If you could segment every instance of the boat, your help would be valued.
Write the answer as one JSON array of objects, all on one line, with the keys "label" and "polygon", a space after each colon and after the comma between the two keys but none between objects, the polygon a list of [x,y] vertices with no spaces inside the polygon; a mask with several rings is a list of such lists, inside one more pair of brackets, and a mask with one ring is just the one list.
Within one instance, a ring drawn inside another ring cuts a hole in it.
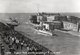
[{"label": "boat", "polygon": [[35,30],[37,34],[39,34],[47,36],[52,36],[52,32],[44,30],[36,29]]},{"label": "boat", "polygon": [[39,34],[47,35],[51,35],[52,37],[52,33],[48,31],[41,30],[37,30],[39,31]]}]

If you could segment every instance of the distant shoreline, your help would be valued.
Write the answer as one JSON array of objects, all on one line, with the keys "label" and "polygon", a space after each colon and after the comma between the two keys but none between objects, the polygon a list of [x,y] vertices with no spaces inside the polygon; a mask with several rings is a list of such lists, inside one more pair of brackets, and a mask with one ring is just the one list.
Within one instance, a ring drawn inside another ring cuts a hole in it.
[{"label": "distant shoreline", "polygon": [[[8,16],[13,15],[13,16],[16,15],[21,15],[19,16],[27,14],[25,15],[31,15],[38,14],[36,12],[34,13],[0,13],[0,16],[10,15]],[[65,13],[60,13],[61,15],[68,16],[73,16],[80,17],[80,13],[76,12],[63,12]]]}]

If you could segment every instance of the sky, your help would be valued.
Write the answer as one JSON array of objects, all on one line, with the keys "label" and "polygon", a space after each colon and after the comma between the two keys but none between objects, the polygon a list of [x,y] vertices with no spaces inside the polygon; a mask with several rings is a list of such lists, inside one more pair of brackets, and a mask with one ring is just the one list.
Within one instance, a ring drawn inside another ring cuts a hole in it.
[{"label": "sky", "polygon": [[27,13],[40,12],[79,12],[80,14],[80,0],[0,0],[0,13]]}]

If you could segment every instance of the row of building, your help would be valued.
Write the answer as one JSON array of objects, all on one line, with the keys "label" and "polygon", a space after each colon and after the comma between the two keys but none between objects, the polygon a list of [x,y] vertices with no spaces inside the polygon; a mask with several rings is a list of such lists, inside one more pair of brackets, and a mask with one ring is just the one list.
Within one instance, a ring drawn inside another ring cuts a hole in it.
[{"label": "row of building", "polygon": [[79,32],[80,24],[80,18],[73,16],[65,16],[61,15],[58,13],[40,13],[36,15],[34,15],[32,16],[31,21],[32,22],[36,24],[40,24],[38,25],[40,26],[42,30],[49,30],[60,29],[64,29],[68,30],[77,31]]}]

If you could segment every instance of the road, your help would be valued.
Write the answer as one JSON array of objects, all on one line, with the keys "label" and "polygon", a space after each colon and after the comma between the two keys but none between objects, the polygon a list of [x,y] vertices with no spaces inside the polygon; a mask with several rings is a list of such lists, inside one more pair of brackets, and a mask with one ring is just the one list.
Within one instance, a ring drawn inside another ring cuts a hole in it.
[{"label": "road", "polygon": [[80,55],[79,51],[80,53],[80,37],[76,36],[66,33],[61,32],[56,30],[53,32],[57,35],[53,36],[46,36],[37,34],[31,26],[27,24],[24,24],[20,25],[17,27],[16,28],[17,31],[25,32],[23,33],[26,37],[27,35],[25,34],[29,34],[31,36],[27,36],[36,42],[46,47],[52,51],[57,55]]}]

